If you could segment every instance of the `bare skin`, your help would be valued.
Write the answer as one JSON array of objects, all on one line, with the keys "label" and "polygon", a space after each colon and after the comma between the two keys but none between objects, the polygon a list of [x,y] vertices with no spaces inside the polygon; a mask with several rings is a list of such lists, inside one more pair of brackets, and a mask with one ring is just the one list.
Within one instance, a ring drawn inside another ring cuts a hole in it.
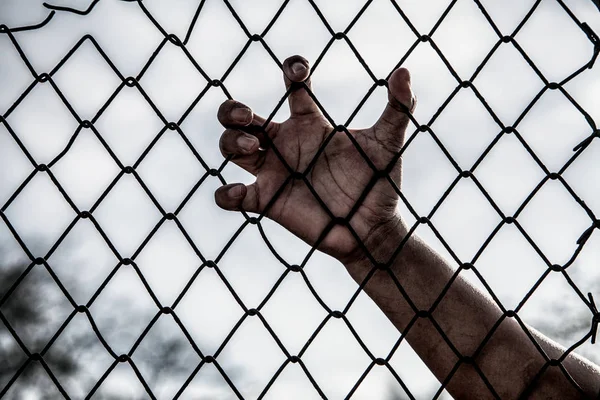
[{"label": "bare skin", "polygon": [[[231,184],[218,189],[215,194],[216,203],[224,209],[263,213],[268,206],[266,215],[311,245],[341,261],[355,280],[361,284],[374,267],[374,262],[388,264],[388,270],[378,269],[370,278],[364,289],[395,326],[406,335],[406,339],[442,383],[451,375],[445,387],[453,397],[459,399],[515,399],[523,397],[537,399],[578,399],[597,396],[600,391],[600,367],[572,353],[562,361],[562,366],[582,390],[577,390],[558,365],[547,368],[530,391],[526,390],[545,363],[542,355],[515,318],[505,317],[494,302],[458,274],[441,300],[432,310],[434,303],[455,274],[453,267],[416,236],[407,237],[408,229],[396,208],[400,197],[386,178],[375,174],[345,132],[337,132],[317,159],[311,164],[319,149],[333,130],[305,89],[301,88],[292,92],[289,98],[291,117],[283,123],[271,122],[265,130],[269,140],[250,126],[262,126],[265,121],[243,104],[230,100],[223,103],[217,116],[225,128],[220,144],[222,154],[257,177],[253,185]],[[387,169],[390,179],[400,188],[402,172],[401,159],[396,162],[396,155],[403,146],[409,120],[406,111],[414,111],[416,103],[410,84],[410,73],[401,67],[389,79],[389,101],[378,122],[370,128],[349,131],[378,171]],[[284,62],[284,80],[287,88],[294,82],[304,82],[310,89],[310,66],[304,58],[295,55]],[[549,359],[558,359],[566,350],[535,330],[526,327]],[[291,174],[280,160],[273,146],[293,171],[303,173],[312,165],[305,177],[330,212],[326,211],[302,179],[291,179],[275,200],[271,201]],[[332,223],[332,217],[345,218],[349,216],[349,226]],[[455,348],[450,347],[440,334],[441,329]],[[494,332],[485,344],[480,345],[495,325]],[[431,311],[419,318],[417,311]],[[398,289],[398,284],[404,289],[406,296]],[[395,251],[405,241],[402,251]],[[365,244],[360,246],[356,236]]]}]

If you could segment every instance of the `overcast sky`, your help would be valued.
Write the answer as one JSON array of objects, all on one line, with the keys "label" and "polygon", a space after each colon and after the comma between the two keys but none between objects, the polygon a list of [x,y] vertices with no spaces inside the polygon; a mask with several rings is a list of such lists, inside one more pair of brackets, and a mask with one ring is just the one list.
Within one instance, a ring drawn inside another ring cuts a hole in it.
[{"label": "overcast sky", "polygon": [[[101,0],[88,17],[59,11],[45,28],[13,34],[36,73],[50,72],[83,35],[91,34],[124,77],[136,76],[164,38],[135,2]],[[67,145],[79,125],[49,84],[38,84],[14,110],[7,111],[33,79],[8,36],[0,33],[0,111],[37,163],[50,163]],[[555,0],[545,0],[515,38],[548,80],[559,82],[591,60],[593,45]],[[593,222],[559,181],[549,181],[519,216],[520,224],[553,264],[565,264],[577,248],[576,241]],[[546,92],[516,128],[550,172],[558,171],[574,155],[573,148],[592,133],[592,127],[559,90]],[[76,215],[45,173],[38,173],[4,212],[35,258],[45,256]],[[514,225],[504,225],[475,264],[507,309],[515,308],[547,267]],[[126,353],[158,309],[132,269],[121,268],[90,308],[101,330],[117,354]],[[85,304],[118,262],[90,220],[80,220],[47,261],[78,303]],[[175,310],[204,354],[212,354],[244,313],[214,270],[203,269]],[[502,219],[470,179],[459,183],[431,220],[461,261],[470,261]],[[302,358],[328,399],[344,398],[371,361],[342,321],[331,319]],[[473,83],[505,126],[511,126],[544,85],[511,44],[502,44]],[[167,213],[174,211],[206,171],[176,131],[167,131],[135,170]],[[505,135],[474,172],[504,214],[511,215],[546,175],[514,135]],[[93,214],[122,257],[131,257],[162,216],[132,175],[124,175]],[[124,87],[93,125],[124,166],[133,165],[164,125],[137,89]],[[135,259],[161,304],[170,306],[202,263],[175,224],[167,220]],[[464,88],[430,126],[461,169],[468,170],[501,130],[471,90]],[[255,398],[286,358],[258,319],[249,317],[217,359],[245,398]],[[375,0],[347,35],[378,78],[387,76],[417,38],[388,0]],[[50,169],[80,210],[88,210],[121,171],[90,129],[82,129],[67,154]],[[285,270],[267,247],[255,226],[247,226],[219,263],[220,270],[248,308],[257,307]],[[177,46],[167,43],[139,82],[167,121],[177,121],[208,83]],[[459,0],[432,38],[462,79],[468,79],[499,38],[472,0]],[[122,82],[87,40],[52,78],[82,120],[92,120]],[[344,40],[335,42],[313,74],[314,92],[337,124],[345,122],[373,83]],[[207,0],[186,48],[210,78],[219,80],[249,39],[221,0]],[[296,354],[327,314],[311,294],[300,274],[289,274],[261,312],[291,354]],[[573,333],[564,327],[591,320],[588,310],[559,273],[550,275],[520,311],[521,318],[568,346],[586,334],[589,324]],[[420,134],[405,153],[403,192],[419,215],[427,215],[458,174],[430,134]],[[213,193],[221,182],[209,176],[177,216],[204,257],[213,260],[245,220],[240,214],[223,212],[214,204]],[[285,92],[280,70],[260,43],[253,43],[224,83],[231,95],[267,117]],[[308,0],[293,0],[264,38],[279,61],[298,53],[314,63],[331,37]],[[422,42],[406,61],[419,102],[415,117],[422,125],[428,122],[458,84],[429,44]],[[185,119],[180,127],[209,168],[218,168],[223,160],[217,148],[221,129],[215,115],[225,96],[220,88],[211,88]],[[315,252],[304,269],[317,293],[333,311],[343,309],[358,287],[337,261]],[[346,315],[373,355],[385,358],[400,335],[368,297],[361,293]],[[562,175],[596,215],[600,215],[600,141],[596,140]],[[0,123],[0,208],[34,169],[2,123]],[[389,361],[417,399],[431,395],[440,385],[405,342]],[[200,1],[145,0],[143,4],[167,32],[184,38]],[[600,234],[595,232],[568,272],[583,292],[593,291],[600,299]],[[304,399],[320,398],[299,366],[290,363],[269,392],[268,398]],[[596,68],[585,71],[564,88],[600,124],[600,78]],[[1,0],[0,22],[12,27],[40,23],[49,13],[39,0]],[[504,35],[511,34],[533,4],[533,0],[481,1]],[[278,0],[231,1],[250,33],[261,33],[283,1]],[[419,32],[427,34],[450,2],[445,1],[396,0]],[[262,227],[279,254],[291,264],[300,264],[311,248],[277,225],[265,220]],[[343,31],[364,4],[364,0],[314,0],[335,31]],[[388,369],[376,366],[356,392],[356,399],[387,398],[400,388]],[[235,398],[231,390],[216,382],[217,372],[204,367],[181,398]],[[385,90],[377,89],[349,126],[368,127],[378,118],[386,102]],[[7,265],[27,258],[5,225],[0,222],[1,259]],[[578,18],[600,33],[600,13],[590,0],[565,1]],[[132,370],[122,364],[102,386],[104,391],[138,390]],[[55,287],[51,309],[56,330],[73,309]],[[113,360],[101,348],[86,371],[97,380]],[[172,398],[195,365],[177,382],[152,386],[159,398]],[[230,163],[222,173],[227,182],[252,182],[252,177]],[[429,227],[420,226],[417,231],[431,246],[450,257]],[[82,397],[92,388],[76,381],[64,383],[73,399]],[[168,335],[184,337],[167,315],[158,322]],[[73,321],[73,332],[90,331],[88,320],[79,316]],[[600,352],[587,343],[579,352],[600,363]],[[86,9],[90,1],[58,1],[54,4]],[[288,117],[286,105],[275,116],[279,121]],[[415,220],[402,205],[408,224]],[[66,332],[55,343],[69,343]]]}]

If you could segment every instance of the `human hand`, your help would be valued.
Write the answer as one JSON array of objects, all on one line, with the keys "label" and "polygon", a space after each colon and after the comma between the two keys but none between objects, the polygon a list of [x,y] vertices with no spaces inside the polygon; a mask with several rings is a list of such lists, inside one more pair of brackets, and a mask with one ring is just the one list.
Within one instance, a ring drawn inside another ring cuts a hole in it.
[{"label": "human hand", "polygon": [[[313,160],[334,129],[304,88],[300,87],[289,95],[290,118],[282,123],[270,122],[263,131],[259,129],[267,120],[252,113],[250,108],[233,100],[226,100],[218,110],[218,119],[226,129],[220,138],[220,148],[223,155],[255,176],[256,180],[252,185],[228,184],[215,191],[215,202],[224,209],[263,213],[289,230],[301,239],[347,264],[364,255],[355,235],[364,243],[368,251],[375,256],[388,257],[390,252],[381,250],[383,240],[394,240],[390,235],[402,224],[396,210],[399,197],[386,177],[377,175],[345,132],[336,132],[315,161]],[[405,68],[399,68],[389,78],[389,101],[379,120],[370,128],[349,130],[350,135],[357,142],[376,169],[389,171],[389,176],[399,187],[401,180],[401,159],[389,166],[403,146],[409,120],[406,110],[413,112],[416,103],[410,87],[410,74]],[[287,59],[283,65],[285,86],[289,88],[293,82],[303,82],[311,89],[309,63],[299,55]],[[276,150],[295,173],[281,191],[282,186],[292,174],[281,161]],[[306,183],[311,185],[315,192],[332,214],[328,213]],[[355,233],[343,224],[335,223],[345,219]]]},{"label": "human hand", "polygon": [[[404,144],[408,118],[406,111],[414,112],[415,101],[410,86],[410,75],[406,69],[397,69],[389,79],[389,102],[379,120],[371,128],[336,133],[303,86],[289,96],[291,117],[283,123],[269,123],[263,133],[264,118],[254,115],[248,107],[232,100],[224,102],[218,112],[219,121],[227,128],[221,137],[220,146],[222,154],[257,177],[252,185],[232,184],[219,188],[215,194],[217,204],[227,210],[242,210],[266,215],[310,244],[340,260],[365,292],[385,314],[454,398],[477,399],[496,397],[488,389],[489,384],[504,398],[521,398],[527,386],[540,377],[530,397],[570,399],[582,397],[559,368],[549,368],[540,376],[537,371],[545,371],[548,357],[561,360],[562,369],[566,368],[583,390],[591,396],[599,392],[600,367],[569,352],[530,327],[528,335],[514,318],[508,318],[492,299],[470,283],[463,274],[456,274],[451,264],[420,239],[412,237],[395,260],[388,262],[408,232],[396,210],[399,197],[387,177],[401,187],[401,160],[398,156]],[[308,61],[295,55],[284,62],[284,78],[287,89],[294,82],[304,82],[310,88]],[[387,265],[390,269],[369,275],[372,264],[359,242],[376,261]],[[376,170],[368,164],[356,147],[354,141],[362,148]],[[532,335],[538,343],[534,346],[531,341]],[[547,356],[541,358],[540,347]]]}]

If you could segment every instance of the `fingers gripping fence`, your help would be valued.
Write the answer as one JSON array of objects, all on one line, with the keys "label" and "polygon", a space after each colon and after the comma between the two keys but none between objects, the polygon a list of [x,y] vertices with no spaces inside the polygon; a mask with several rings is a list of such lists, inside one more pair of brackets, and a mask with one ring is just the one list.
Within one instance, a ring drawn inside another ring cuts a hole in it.
[{"label": "fingers gripping fence", "polygon": [[[31,353],[0,309],[0,318],[27,357],[4,388],[0,388],[1,398],[30,364],[39,362],[65,399],[70,397],[44,358],[53,344],[77,313],[85,314],[97,337],[114,361],[92,388],[86,398],[91,398],[119,363],[128,363],[151,398],[157,398],[132,357],[155,323],[168,315],[175,321],[201,360],[174,397],[180,398],[203,366],[213,363],[238,399],[244,397],[219,363],[219,356],[237,330],[247,318],[257,317],[270,333],[286,359],[262,391],[260,398],[264,397],[289,363],[299,364],[319,395],[327,398],[301,357],[331,318],[342,319],[371,362],[346,397],[352,396],[373,368],[380,366],[387,368],[410,397],[416,398],[389,362],[411,328],[421,318],[429,319],[458,358],[457,363],[441,384],[434,398],[440,396],[462,363],[471,363],[494,397],[500,397],[475,360],[505,318],[514,318],[526,333],[546,362],[522,397],[527,397],[528,391],[549,367],[558,367],[577,389],[582,392],[561,362],[585,341],[595,342],[600,315],[591,293],[584,295],[570,277],[568,271],[596,229],[600,229],[600,220],[568,184],[561,174],[600,136],[600,132],[592,118],[563,87],[587,69],[592,69],[600,51],[600,39],[586,23],[580,21],[562,0],[556,0],[565,12],[589,38],[591,58],[587,63],[560,82],[550,82],[520,46],[516,38],[519,32],[535,12],[542,0],[536,2],[511,35],[504,36],[479,0],[473,0],[498,37],[496,43],[469,79],[461,78],[435,43],[435,32],[458,1],[451,1],[429,33],[419,32],[403,11],[401,1],[389,0],[415,36],[413,44],[396,65],[400,67],[418,46],[431,46],[456,81],[456,87],[428,123],[421,123],[409,115],[415,129],[402,149],[397,153],[386,171],[379,171],[346,128],[378,86],[387,86],[387,78],[378,78],[371,70],[347,35],[373,2],[368,0],[344,31],[336,33],[313,0],[308,0],[332,37],[312,66],[312,71],[316,70],[335,40],[345,41],[373,81],[371,88],[344,124],[335,122],[304,83],[294,84],[285,94],[262,127],[263,131],[293,90],[307,90],[330,123],[334,127],[305,171],[296,171],[288,165],[275,146],[270,146],[290,174],[262,214],[254,217],[242,212],[246,220],[214,260],[206,259],[178,220],[178,215],[205,180],[212,176],[226,183],[221,173],[231,159],[226,160],[218,169],[211,169],[194,148],[180,125],[212,87],[219,87],[228,98],[232,98],[226,87],[227,78],[254,41],[260,43],[281,69],[283,63],[275,55],[264,38],[289,3],[284,1],[264,31],[258,35],[249,31],[229,0],[223,1],[247,37],[245,46],[220,79],[211,78],[185,48],[206,1],[201,0],[185,37],[181,39],[165,30],[151,14],[142,1],[137,1],[140,10],[165,37],[136,77],[124,77],[91,35],[83,36],[55,67],[47,73],[39,73],[32,66],[13,33],[25,30],[38,29],[51,22],[57,11],[88,15],[100,0],[94,0],[85,11],[44,4],[51,12],[39,25],[13,28],[0,25],[0,33],[8,36],[32,75],[33,81],[0,120],[33,166],[33,171],[0,209],[0,216],[32,262],[0,300],[2,307],[33,268],[45,268],[73,307],[72,312],[40,353]],[[562,274],[580,299],[590,309],[590,331],[557,359],[551,359],[538,344],[517,313],[549,274],[554,272]],[[553,265],[518,222],[519,214],[548,180],[559,181],[589,217],[590,227],[580,236],[577,249],[565,265]],[[332,220],[300,265],[291,265],[276,252],[262,229],[261,222],[284,189],[294,178],[304,182]],[[316,292],[303,268],[326,235],[337,224],[348,228],[374,265],[372,269],[343,310],[331,310]],[[156,315],[126,354],[116,354],[99,331],[89,309],[118,270],[127,267],[134,269],[156,305]],[[586,118],[591,132],[588,138],[574,148],[574,154],[558,172],[553,172],[539,159],[518,130],[518,125],[547,90],[558,90]],[[514,224],[545,263],[548,268],[514,310],[506,309],[477,269],[477,259],[504,224]],[[358,335],[346,315],[363,288],[378,269],[386,270],[414,311],[414,316],[386,358],[376,358]],[[433,312],[460,273],[466,270],[472,270],[485,286],[503,314],[472,356],[466,356],[460,353],[434,318]],[[60,280],[47,260],[56,250],[80,219],[89,219],[120,261],[86,304],[77,304]],[[65,149],[49,164],[38,164],[6,120],[36,85],[51,85],[79,125]],[[194,341],[177,315],[177,306],[199,274],[208,267],[215,270],[245,313],[213,354],[206,354]],[[415,306],[390,268],[391,262],[420,224],[428,225],[459,266],[454,275],[429,310],[420,310]],[[4,212],[37,174],[47,174],[77,216],[43,258],[30,251]],[[330,211],[306,178],[315,162],[335,134],[346,134],[374,172],[373,179],[349,214],[341,219]],[[461,260],[436,229],[431,219],[456,185],[463,179],[471,179],[502,219],[472,260]],[[504,214],[475,176],[477,167],[504,135],[514,135],[546,175],[511,217]],[[417,135],[430,134],[456,170],[456,177],[427,216],[419,216],[388,173]],[[352,227],[349,221],[378,179],[387,179],[417,221],[404,241],[398,244],[394,257],[385,264],[375,260]],[[161,304],[136,263],[136,257],[167,220],[174,221],[196,253],[203,262],[172,305]],[[504,44],[514,46],[545,86],[525,108],[512,126],[505,126],[477,89],[476,79],[494,53]],[[133,255],[120,254],[94,216],[94,212],[125,173],[133,176],[163,216]],[[124,166],[93,125],[125,86],[135,88],[140,92],[164,125],[134,165]],[[164,209],[135,169],[168,130],[178,133],[206,171],[173,213]],[[219,268],[219,262],[247,225],[256,225],[265,243],[286,269],[257,309],[249,309],[235,291]],[[498,125],[499,133],[469,170],[462,170],[440,141],[431,125],[462,89],[472,91]],[[51,168],[69,151],[74,140],[85,129],[90,129],[100,141],[121,171],[89,210],[79,210],[53,173]],[[168,42],[180,48],[194,67],[206,80],[206,86],[177,122],[168,121],[144,91],[139,81]],[[287,276],[293,273],[301,274],[308,287],[327,315],[298,354],[290,354],[260,311]],[[91,42],[108,65],[121,80],[121,84],[91,120],[82,120],[52,78],[86,41]]]}]

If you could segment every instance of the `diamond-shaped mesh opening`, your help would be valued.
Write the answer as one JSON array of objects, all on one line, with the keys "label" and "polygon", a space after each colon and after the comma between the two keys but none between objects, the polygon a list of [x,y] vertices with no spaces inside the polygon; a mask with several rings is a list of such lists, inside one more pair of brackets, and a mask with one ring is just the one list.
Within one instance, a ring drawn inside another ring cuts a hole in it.
[{"label": "diamond-shaped mesh opening", "polygon": [[[331,37],[325,26],[320,22],[319,17],[312,8],[310,3],[306,1],[291,0],[286,6],[282,13],[277,20],[265,35],[265,39],[272,51],[279,60],[283,60],[293,54],[302,54],[308,59],[316,60],[319,55],[327,44]],[[301,19],[297,18],[297,14],[306,16]]]},{"label": "diamond-shaped mesh opening", "polygon": [[[525,143],[530,147],[533,152],[551,172],[558,172],[574,156],[573,149],[586,139],[593,131],[589,124],[585,112],[581,112],[577,105],[572,103],[561,91],[553,90],[544,93],[531,110],[519,123],[518,130]],[[588,151],[582,156],[588,156]]]},{"label": "diamond-shaped mesh opening", "polygon": [[[158,53],[141,78],[140,83],[161,114],[170,122],[177,121],[181,114],[189,107],[205,85],[206,81],[202,75],[203,71],[190,62],[189,56],[181,48],[165,39],[157,49]],[[159,79],[166,70],[170,79]]]},{"label": "diamond-shaped mesh opening", "polygon": [[[472,390],[498,398],[499,375],[478,359],[499,340],[502,324],[516,325],[543,368],[519,393],[525,398],[537,379],[553,367],[575,390],[584,391],[564,367],[573,350],[600,363],[594,344],[600,316],[592,294],[598,293],[600,185],[596,63],[600,42],[591,19],[598,2],[566,5],[562,0],[535,1],[445,0],[426,1],[226,0],[146,1],[91,2],[86,10],[43,3],[50,14],[41,22],[18,23],[0,26],[0,269],[0,398],[211,398],[366,398],[399,399],[464,397],[454,382],[461,379],[462,364],[472,363]],[[222,100],[235,98],[273,121],[291,116],[285,100],[297,87],[286,92],[280,83],[284,59],[295,52],[313,61],[314,97],[331,126],[322,138],[296,136],[314,153],[295,164],[281,142],[268,141],[264,147],[287,178],[262,176],[274,198],[261,214],[228,213],[216,208],[212,194],[223,183],[254,180],[252,176],[234,167],[235,159],[218,154],[220,127],[214,115]],[[422,237],[457,270],[428,271],[426,283],[410,282],[410,275],[394,269],[411,252],[391,235],[385,236],[397,259],[375,261],[356,210],[377,191],[397,198],[409,234]],[[399,173],[376,156],[364,130],[348,130],[342,125],[372,126],[387,98],[387,78],[399,66],[410,68],[419,106],[409,117],[406,146],[394,152],[394,160],[402,159],[403,187],[399,188]],[[463,313],[449,301],[468,279],[494,313],[481,313],[480,322],[489,332],[464,353],[463,328],[448,322]],[[279,198],[294,192],[305,196],[286,217],[304,223],[314,208],[321,213],[311,222],[316,244],[309,245],[267,218],[285,214]],[[370,265],[349,277],[335,260],[315,250],[327,248],[335,234],[355,243]],[[570,348],[564,355],[541,352],[526,322]],[[329,183],[316,178],[334,159],[345,166]],[[436,368],[422,336],[446,357],[446,369]],[[12,6],[2,5],[0,23],[16,21]],[[385,281],[384,302],[372,287]],[[344,193],[345,187],[369,187],[364,193]]]},{"label": "diamond-shaped mesh opening", "polygon": [[167,131],[158,141],[144,158],[137,169],[141,177],[150,190],[164,208],[171,211],[176,210],[197,182],[202,178],[206,171],[193,152],[182,137],[177,131]]},{"label": "diamond-shaped mesh opening", "polygon": [[364,350],[355,339],[344,320],[340,319],[328,318],[327,322],[319,332],[302,357],[308,369],[315,377],[316,382],[327,398],[335,398],[347,396],[370,363],[369,357]]},{"label": "diamond-shaped mesh opening", "polygon": [[[402,17],[397,13],[392,2],[372,2],[367,9],[363,11],[358,20],[351,28],[348,34],[349,39],[372,71],[378,78],[387,76],[390,71],[394,69],[400,58],[406,54],[416,39],[407,24],[403,23]],[[373,24],[374,19],[379,23]]]},{"label": "diamond-shaped mesh opening", "polygon": [[52,171],[57,179],[76,205],[83,210],[89,210],[118,174],[120,170],[119,166],[105,149],[102,143],[92,130],[85,129],[80,132],[63,157],[59,158]]},{"label": "diamond-shaped mesh opening", "polygon": [[100,379],[105,372],[115,360],[99,340],[87,315],[83,313],[78,313],[72,318],[67,326],[60,334],[47,352],[46,361],[60,383],[71,398],[80,398],[85,397]]},{"label": "diamond-shaped mesh opening", "polygon": [[153,141],[156,135],[164,129],[164,123],[153,109],[151,104],[145,98],[143,92],[136,87],[129,87],[125,86],[118,92],[116,97],[109,102],[94,124],[100,135],[112,153],[125,165],[133,165]]},{"label": "diamond-shaped mesh opening", "polygon": [[[474,1],[457,1],[433,36],[434,41],[459,76],[466,79],[473,75],[475,69],[479,66],[498,40],[498,37]],[[463,23],[468,20],[468,24]]]},{"label": "diamond-shaped mesh opening", "polygon": [[522,55],[512,43],[502,43],[495,50],[474,82],[476,87],[500,120],[507,126],[512,125],[515,121],[540,91],[544,88],[544,84],[537,74],[528,64]]},{"label": "diamond-shaped mesh opening", "polygon": [[200,361],[200,357],[185,336],[173,317],[164,315],[154,324],[137,349],[132,358],[144,378],[148,383],[153,393],[160,398],[173,398]]},{"label": "diamond-shaped mesh opening", "polygon": [[315,330],[324,319],[327,313],[314,297],[299,273],[290,273],[279,286],[262,310],[263,315],[286,348],[293,354],[298,354]]},{"label": "diamond-shaped mesh opening", "polygon": [[[63,239],[61,243],[47,260],[52,265],[52,269],[77,304],[86,304],[98,290],[102,283],[113,271],[118,262],[117,256],[107,244],[103,237],[91,219],[83,219],[78,221]],[[77,270],[80,276],[73,276],[72,271]]]},{"label": "diamond-shaped mesh opening", "polygon": [[[343,40],[336,40],[328,49],[321,61],[313,73],[313,79],[324,82],[321,92],[323,92],[319,100],[334,121],[338,123],[344,123],[363,98],[365,94],[373,84],[373,80],[357,60],[349,45]],[[340,62],[346,66],[337,74],[331,74],[329,71],[337,69]],[[331,75],[333,79],[325,79],[322,77]],[[351,76],[353,80],[352,84],[348,80]]]},{"label": "diamond-shaped mesh opening", "polygon": [[[507,215],[512,215],[545,176],[544,172],[539,167],[515,135],[505,135],[498,141],[479,165],[476,172],[478,180],[493,199],[495,204]],[[506,191],[510,187],[510,196]]]},{"label": "diamond-shaped mesh opening", "polygon": [[36,266],[18,283],[10,297],[2,305],[0,309],[4,316],[6,325],[11,327],[18,337],[23,338],[23,344],[33,352],[39,352],[53,336],[70,313],[72,308],[69,302],[55,282],[48,278],[48,273],[43,266]]},{"label": "diamond-shaped mesh opening", "polygon": [[[48,173],[44,172],[37,172],[25,186],[21,186],[18,196],[5,208],[5,216],[11,225],[29,247],[40,254],[47,252],[72,222],[75,216],[74,211],[71,206],[67,203],[59,190],[54,184]],[[44,196],[38,194],[43,192]]]},{"label": "diamond-shaped mesh opening", "polygon": [[[121,82],[120,78],[103,59],[91,40],[87,40],[82,43],[54,76],[55,82],[70,104],[72,104],[79,116],[85,119],[91,119],[97,114],[101,107],[108,99]],[[101,64],[103,68],[96,68]]]},{"label": "diamond-shaped mesh opening", "polygon": [[[123,256],[131,257],[160,220],[160,213],[147,195],[139,181],[131,174],[122,174],[119,179],[104,198],[94,214],[108,238]],[[136,223],[144,220],[143,224]]]},{"label": "diamond-shaped mesh opening", "polygon": [[[25,147],[27,152],[39,163],[48,163],[56,157],[66,146],[71,136],[77,127],[77,121],[65,105],[50,81],[42,83],[37,83],[5,120]],[[41,110],[37,118],[29,118],[34,110]]]},{"label": "diamond-shaped mesh opening", "polygon": [[[146,287],[132,267],[122,265],[102,289],[98,296],[93,299],[93,304],[89,307],[89,311],[96,324],[98,330],[104,339],[107,347],[113,355],[127,354],[152,321],[157,309],[155,304]],[[135,293],[135,302],[128,302],[129,293]],[[119,308],[113,309],[116,304]]]},{"label": "diamond-shaped mesh opening", "polygon": [[[463,170],[467,169],[474,165],[496,137],[499,131],[498,125],[472,89],[461,89],[438,117],[432,125],[439,140]],[[413,156],[418,159],[418,154]]]},{"label": "diamond-shaped mesh opening", "polygon": [[[523,228],[553,264],[564,264],[569,260],[578,247],[578,242],[582,234],[589,226],[590,222],[587,213],[573,198],[563,184],[559,181],[549,180],[543,185],[524,209],[518,219]],[[555,236],[557,234],[568,240],[560,240]]]}]

